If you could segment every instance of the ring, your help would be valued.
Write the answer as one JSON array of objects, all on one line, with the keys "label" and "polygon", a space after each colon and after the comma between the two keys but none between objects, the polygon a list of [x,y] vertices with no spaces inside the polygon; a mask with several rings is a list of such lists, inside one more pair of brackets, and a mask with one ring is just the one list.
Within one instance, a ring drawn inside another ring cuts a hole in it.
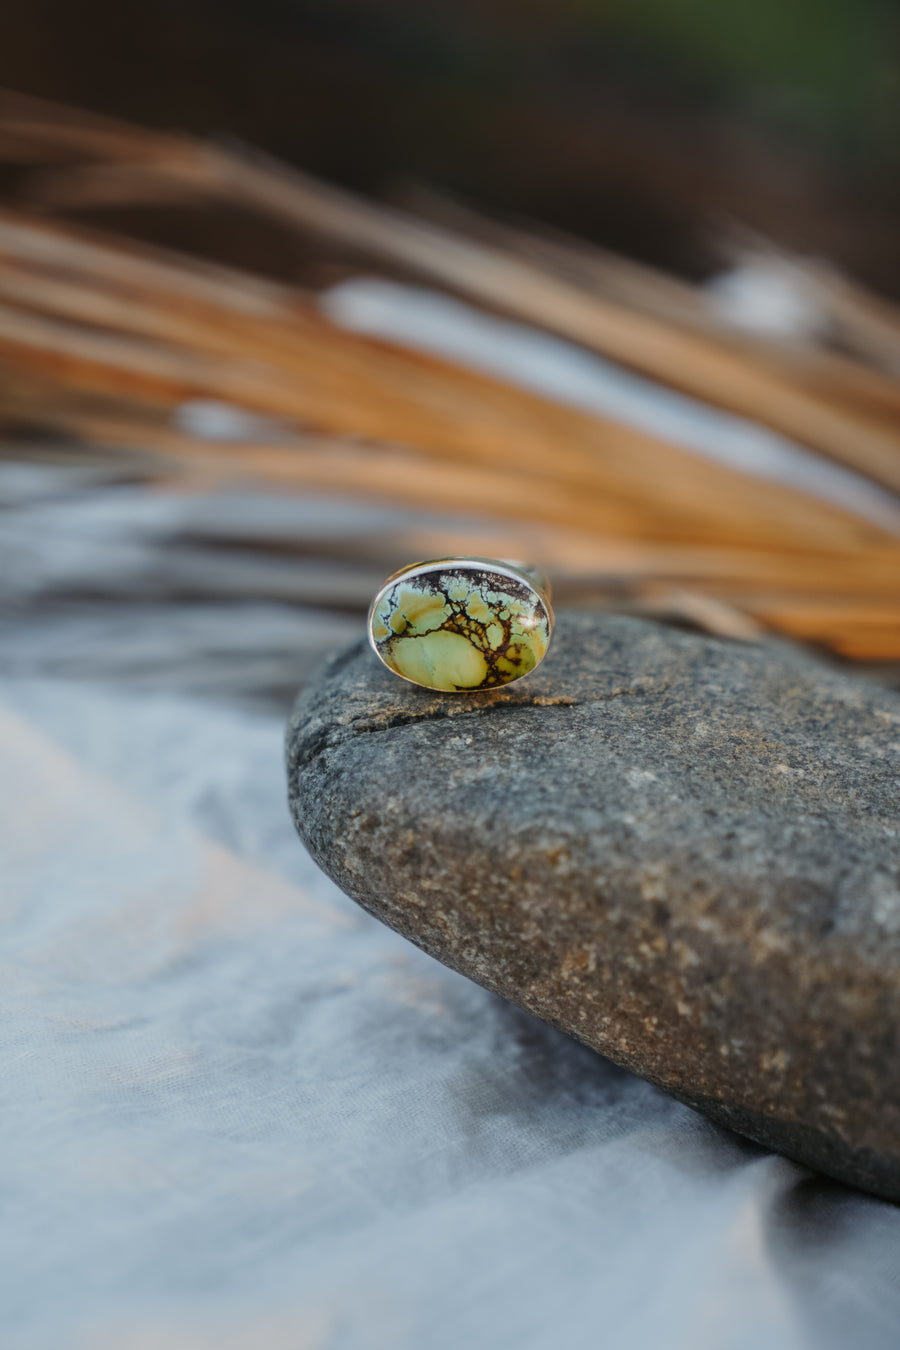
[{"label": "ring", "polygon": [[378,589],[368,614],[368,638],[378,658],[397,676],[426,688],[447,692],[471,692],[503,686],[528,674],[541,662],[549,647],[554,622],[548,580],[538,569],[519,562],[480,558],[447,558],[412,564],[391,575]]}]

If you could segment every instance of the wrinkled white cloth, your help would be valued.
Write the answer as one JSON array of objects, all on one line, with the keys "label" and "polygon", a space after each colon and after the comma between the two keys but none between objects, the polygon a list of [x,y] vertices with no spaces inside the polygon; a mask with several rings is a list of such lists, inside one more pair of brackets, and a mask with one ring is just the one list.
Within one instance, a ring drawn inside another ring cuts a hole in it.
[{"label": "wrinkled white cloth", "polygon": [[592,1350],[604,1346],[642,1350],[894,1350],[900,1335],[900,1209],[849,1190],[731,1136],[580,1046],[437,964],[357,909],[321,875],[298,844],[286,811],[282,763],[283,712],[182,694],[6,676],[0,683],[3,964],[0,1271],[0,1344],[7,1350],[453,1350]]}]

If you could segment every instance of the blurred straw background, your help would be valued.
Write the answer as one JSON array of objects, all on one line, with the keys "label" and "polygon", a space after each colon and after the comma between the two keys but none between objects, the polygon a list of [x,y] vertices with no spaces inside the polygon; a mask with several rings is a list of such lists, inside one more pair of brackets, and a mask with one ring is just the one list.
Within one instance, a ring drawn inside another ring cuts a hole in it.
[{"label": "blurred straw background", "polygon": [[519,218],[491,215],[407,183],[390,206],[351,194],[242,146],[153,131],[7,91],[0,96],[0,583],[3,671],[85,674],[283,701],[334,644],[359,631],[369,596],[385,573],[414,558],[464,552],[533,559],[551,571],[558,603],[637,612],[742,640],[799,642],[889,684],[900,679],[900,311],[839,271],[735,231],[718,241],[724,264],[716,277],[696,283]]}]

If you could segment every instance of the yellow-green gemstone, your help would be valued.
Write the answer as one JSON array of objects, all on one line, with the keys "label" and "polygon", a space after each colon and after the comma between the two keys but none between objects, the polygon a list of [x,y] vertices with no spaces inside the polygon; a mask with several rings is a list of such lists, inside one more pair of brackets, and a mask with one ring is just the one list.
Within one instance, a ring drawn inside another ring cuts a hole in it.
[{"label": "yellow-green gemstone", "polygon": [[504,685],[528,673],[542,660],[550,641],[550,615],[539,594],[522,580],[485,569],[443,567],[398,579],[378,597],[371,616],[371,635],[378,655],[396,674],[421,685],[441,691],[471,691]]}]

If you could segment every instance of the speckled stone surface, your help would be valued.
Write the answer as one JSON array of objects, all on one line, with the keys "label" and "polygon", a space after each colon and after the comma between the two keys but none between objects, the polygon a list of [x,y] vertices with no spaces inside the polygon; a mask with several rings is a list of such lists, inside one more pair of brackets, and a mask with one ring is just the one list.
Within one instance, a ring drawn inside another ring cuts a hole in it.
[{"label": "speckled stone surface", "polygon": [[542,1017],[735,1130],[842,1180],[900,1201],[900,699],[896,694],[765,649],[734,645],[623,617],[559,614],[553,650],[523,683],[466,697],[430,693],[392,677],[362,640],[335,658],[297,703],[288,730],[289,800],[298,831],[323,869],[363,906],[440,960]]}]

